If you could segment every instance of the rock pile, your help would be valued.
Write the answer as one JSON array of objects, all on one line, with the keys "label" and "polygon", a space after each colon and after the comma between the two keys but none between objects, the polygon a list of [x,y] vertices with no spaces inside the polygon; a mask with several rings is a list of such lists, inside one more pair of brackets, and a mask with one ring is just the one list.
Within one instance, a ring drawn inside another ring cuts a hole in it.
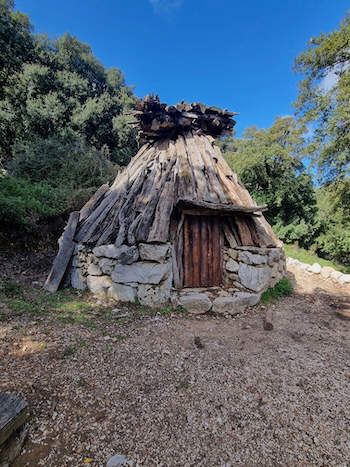
[{"label": "rock pile", "polygon": [[329,279],[341,285],[350,284],[350,274],[344,274],[328,266],[322,267],[319,263],[315,263],[311,265],[303,263],[296,259],[288,257],[286,261],[288,267],[290,265],[295,266],[311,274],[316,274],[316,275],[320,274],[324,279]]}]

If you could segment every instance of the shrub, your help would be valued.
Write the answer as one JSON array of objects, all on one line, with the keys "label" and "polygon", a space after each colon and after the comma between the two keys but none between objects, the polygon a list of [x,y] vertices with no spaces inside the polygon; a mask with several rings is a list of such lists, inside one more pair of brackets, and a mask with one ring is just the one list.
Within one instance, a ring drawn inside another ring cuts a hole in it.
[{"label": "shrub", "polygon": [[293,286],[291,282],[287,277],[283,277],[274,287],[267,290],[262,294],[261,301],[263,303],[267,303],[271,301],[279,298],[283,296],[290,295],[293,291]]}]

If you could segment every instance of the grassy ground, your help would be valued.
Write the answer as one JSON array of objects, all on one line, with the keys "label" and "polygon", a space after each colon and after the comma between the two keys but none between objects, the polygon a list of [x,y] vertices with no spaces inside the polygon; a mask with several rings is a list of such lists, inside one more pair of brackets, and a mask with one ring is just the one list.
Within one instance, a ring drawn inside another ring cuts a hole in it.
[{"label": "grassy ground", "polygon": [[325,266],[331,267],[338,271],[348,274],[350,273],[350,266],[341,266],[331,261],[320,258],[316,255],[302,248],[297,248],[290,245],[284,245],[284,249],[287,256],[298,260],[304,263],[313,265],[315,262],[319,263],[322,267]]},{"label": "grassy ground", "polygon": [[149,308],[138,303],[118,304],[117,308],[115,304],[101,303],[88,292],[83,292],[72,289],[64,289],[52,294],[38,287],[31,287],[18,284],[10,280],[4,280],[0,282],[0,301],[4,306],[5,310],[0,313],[0,321],[5,322],[26,315],[31,315],[36,318],[44,317],[49,314],[52,317],[66,324],[81,324],[91,328],[96,328],[103,327],[103,322],[107,320],[121,325],[132,319],[148,316],[163,315],[173,313],[182,313],[186,311],[181,308],[174,310],[170,307],[165,307],[157,309]]}]

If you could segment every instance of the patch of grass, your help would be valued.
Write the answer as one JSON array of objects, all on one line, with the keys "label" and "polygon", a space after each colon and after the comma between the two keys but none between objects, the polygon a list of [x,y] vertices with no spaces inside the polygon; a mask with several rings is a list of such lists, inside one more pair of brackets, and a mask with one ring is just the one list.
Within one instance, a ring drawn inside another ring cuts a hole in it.
[{"label": "patch of grass", "polygon": [[190,388],[190,382],[188,380],[184,380],[186,381],[181,382],[179,386],[179,390],[180,389],[186,390]]},{"label": "patch of grass", "polygon": [[0,281],[0,296],[2,296],[6,298],[11,298],[21,296],[22,291],[20,286],[14,282],[8,279],[7,279]]},{"label": "patch of grass", "polygon": [[287,256],[298,260],[304,263],[311,265],[315,263],[319,263],[322,267],[326,266],[331,267],[336,270],[346,274],[350,273],[350,266],[342,266],[335,263],[329,260],[324,259],[319,257],[315,254],[302,248],[295,247],[291,245],[284,245],[284,249]]},{"label": "patch of grass", "polygon": [[63,354],[64,357],[68,357],[72,356],[77,352],[77,348],[76,347],[72,345],[69,345],[64,349]]},{"label": "patch of grass", "polygon": [[274,287],[267,290],[262,294],[261,299],[261,303],[265,304],[277,299],[283,296],[290,295],[293,291],[293,286],[289,279],[287,277],[283,277]]}]

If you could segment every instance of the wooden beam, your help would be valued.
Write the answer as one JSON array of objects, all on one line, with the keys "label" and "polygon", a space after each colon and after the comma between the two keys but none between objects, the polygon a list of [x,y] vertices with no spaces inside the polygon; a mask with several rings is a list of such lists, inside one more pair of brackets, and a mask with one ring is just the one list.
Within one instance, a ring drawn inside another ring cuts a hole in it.
[{"label": "wooden beam", "polygon": [[208,210],[212,212],[214,211],[216,212],[237,213],[248,214],[260,213],[267,210],[267,205],[257,206],[240,206],[231,204],[217,203],[211,203],[199,200],[195,200],[187,198],[180,198],[178,201],[177,206],[182,209],[191,208],[196,208]]},{"label": "wooden beam", "polygon": [[59,251],[54,261],[53,265],[45,283],[44,289],[50,292],[55,292],[58,288],[66,270],[73,252],[75,245],[73,241],[79,218],[79,211],[73,211],[70,215],[67,225],[62,235],[59,240]]},{"label": "wooden beam", "polygon": [[0,446],[7,440],[12,433],[25,423],[25,421],[29,418],[29,414],[28,405],[26,401],[17,396],[13,394],[4,393],[0,393]]}]

